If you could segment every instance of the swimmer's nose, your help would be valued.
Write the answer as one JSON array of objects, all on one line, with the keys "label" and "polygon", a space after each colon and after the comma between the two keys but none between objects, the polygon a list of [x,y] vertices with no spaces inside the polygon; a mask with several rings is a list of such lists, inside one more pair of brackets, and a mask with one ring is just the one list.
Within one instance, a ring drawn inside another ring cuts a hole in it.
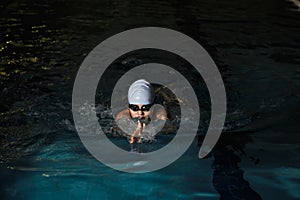
[{"label": "swimmer's nose", "polygon": [[140,110],[138,111],[139,113],[137,114],[141,115],[144,115],[144,112]]}]

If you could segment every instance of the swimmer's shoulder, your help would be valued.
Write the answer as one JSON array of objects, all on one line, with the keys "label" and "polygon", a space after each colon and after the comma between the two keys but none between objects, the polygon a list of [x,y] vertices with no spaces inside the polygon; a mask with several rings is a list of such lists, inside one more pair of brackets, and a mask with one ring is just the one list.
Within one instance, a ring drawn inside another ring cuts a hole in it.
[{"label": "swimmer's shoulder", "polygon": [[122,111],[117,114],[116,119],[117,120],[119,120],[123,118],[130,118],[130,114],[128,109],[126,109]]},{"label": "swimmer's shoulder", "polygon": [[168,120],[169,118],[168,117],[168,113],[166,112],[167,111],[161,108],[158,108],[155,113],[155,118],[159,120]]}]

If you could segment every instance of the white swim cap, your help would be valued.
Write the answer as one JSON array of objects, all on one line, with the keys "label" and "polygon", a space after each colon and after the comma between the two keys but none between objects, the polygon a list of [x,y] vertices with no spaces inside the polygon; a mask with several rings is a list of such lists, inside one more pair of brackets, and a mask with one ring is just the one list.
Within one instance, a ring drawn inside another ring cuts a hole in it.
[{"label": "white swim cap", "polygon": [[148,104],[152,104],[154,99],[154,92],[152,87],[150,83],[143,79],[140,79],[131,84],[128,91],[128,100],[129,104],[141,104],[145,105]]}]

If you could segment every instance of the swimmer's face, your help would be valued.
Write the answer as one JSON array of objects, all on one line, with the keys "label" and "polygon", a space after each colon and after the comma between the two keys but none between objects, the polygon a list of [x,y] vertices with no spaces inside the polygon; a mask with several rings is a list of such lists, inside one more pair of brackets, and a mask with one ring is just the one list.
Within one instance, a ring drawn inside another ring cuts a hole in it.
[{"label": "swimmer's face", "polygon": [[150,111],[151,105],[135,104],[129,104],[129,111],[132,118],[136,118],[138,117],[144,119],[142,118],[146,118],[149,117],[150,113]]}]

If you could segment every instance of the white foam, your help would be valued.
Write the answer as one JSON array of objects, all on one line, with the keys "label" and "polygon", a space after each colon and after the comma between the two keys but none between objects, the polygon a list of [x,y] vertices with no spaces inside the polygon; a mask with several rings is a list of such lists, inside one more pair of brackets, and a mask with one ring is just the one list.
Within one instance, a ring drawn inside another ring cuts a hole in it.
[{"label": "white foam", "polygon": [[147,161],[139,161],[134,163],[133,162],[133,166],[140,166],[144,165],[148,163]]}]

